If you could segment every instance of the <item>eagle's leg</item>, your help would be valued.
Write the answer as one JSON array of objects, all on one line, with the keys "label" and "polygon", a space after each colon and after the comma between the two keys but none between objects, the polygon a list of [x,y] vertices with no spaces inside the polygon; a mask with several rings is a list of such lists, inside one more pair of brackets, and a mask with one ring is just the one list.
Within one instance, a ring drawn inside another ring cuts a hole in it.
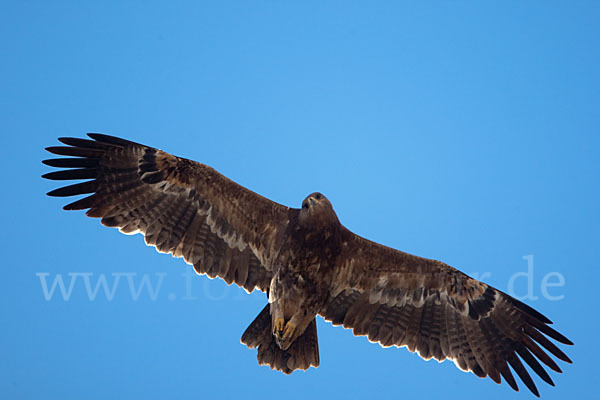
[{"label": "eagle's leg", "polygon": [[284,343],[292,338],[293,335],[296,329],[296,325],[290,320],[285,326],[282,337],[281,338],[281,342]]},{"label": "eagle's leg", "polygon": [[283,347],[283,340],[289,340],[295,329],[295,324],[290,324],[289,320],[286,324],[284,318],[279,318],[277,317],[272,320],[273,335],[279,347],[284,350],[290,346]]},{"label": "eagle's leg", "polygon": [[277,318],[277,317],[273,319],[272,327],[273,333],[273,335],[277,337],[281,336],[282,332],[284,332],[284,322],[285,324],[284,318]]},{"label": "eagle's leg", "polygon": [[272,278],[269,293],[269,299],[272,321],[272,330],[275,341],[279,348],[284,351],[290,348],[293,342],[301,336],[311,322],[315,317],[322,303],[321,296],[307,296],[307,292],[312,291],[311,283],[307,281],[299,274],[294,272],[289,269],[284,267],[279,269]]},{"label": "eagle's leg", "polygon": [[276,336],[276,341],[279,347],[283,350],[287,350],[295,340],[302,335],[309,325],[314,319],[316,315],[316,309],[304,301],[299,304],[299,306],[290,319],[286,323],[281,336]]},{"label": "eagle's leg", "polygon": [[283,350],[288,349],[291,345],[305,330],[311,321],[314,319],[315,315],[307,316],[304,312],[300,311],[293,316],[285,325],[282,336],[276,337],[277,345]]},{"label": "eagle's leg", "polygon": [[283,296],[284,288],[281,282],[281,270],[278,270],[274,277],[272,279],[268,296],[272,323],[272,334],[277,339],[283,334],[285,323],[283,304]]}]

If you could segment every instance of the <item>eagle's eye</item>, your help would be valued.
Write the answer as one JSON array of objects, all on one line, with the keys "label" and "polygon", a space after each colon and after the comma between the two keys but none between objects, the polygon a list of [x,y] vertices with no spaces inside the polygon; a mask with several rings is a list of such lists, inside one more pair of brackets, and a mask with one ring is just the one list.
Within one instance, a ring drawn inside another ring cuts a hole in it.
[{"label": "eagle's eye", "polygon": [[323,197],[320,193],[318,194],[316,194],[316,198],[317,200],[321,200]]}]

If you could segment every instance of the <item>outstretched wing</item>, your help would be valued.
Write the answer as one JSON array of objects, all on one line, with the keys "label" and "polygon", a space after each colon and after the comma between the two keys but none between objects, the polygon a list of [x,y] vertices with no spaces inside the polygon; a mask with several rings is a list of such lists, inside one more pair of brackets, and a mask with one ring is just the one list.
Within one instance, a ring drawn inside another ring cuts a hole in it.
[{"label": "outstretched wing", "polygon": [[200,274],[222,278],[229,284],[234,282],[251,292],[255,287],[265,292],[269,285],[272,273],[265,265],[273,250],[275,241],[288,222],[288,208],[267,199],[235,183],[206,165],[174,156],[159,150],[136,143],[101,134],[88,134],[93,139],[59,138],[67,146],[47,147],[48,152],[68,157],[42,161],[47,165],[66,169],[45,174],[44,178],[58,180],[92,179],[54,190],[47,195],[62,197],[86,194],[92,195],[64,206],[65,211],[88,209],[85,215],[101,218],[102,225],[119,228],[125,234],[142,233],[148,245],[155,246],[158,251],[184,258]]},{"label": "outstretched wing", "polygon": [[336,325],[352,328],[355,335],[366,335],[370,341],[378,342],[383,346],[405,346],[412,352],[416,351],[424,359],[434,358],[438,360],[451,359],[461,370],[470,371],[480,377],[489,377],[499,384],[502,376],[514,390],[519,390],[509,368],[509,364],[533,393],[539,396],[536,386],[517,355],[523,360],[547,383],[554,385],[550,377],[537,359],[555,371],[562,372],[557,365],[539,345],[558,358],[570,363],[570,359],[555,345],[546,336],[565,344],[573,343],[550,327],[551,321],[527,305],[496,289],[476,280],[441,262],[411,255],[371,242],[344,229],[344,250],[335,271],[329,299],[319,314]]}]

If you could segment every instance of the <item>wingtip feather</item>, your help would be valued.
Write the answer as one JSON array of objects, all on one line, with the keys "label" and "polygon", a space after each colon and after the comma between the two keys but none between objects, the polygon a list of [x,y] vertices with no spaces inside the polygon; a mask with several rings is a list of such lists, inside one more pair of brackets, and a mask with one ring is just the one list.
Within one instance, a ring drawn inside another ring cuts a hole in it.
[{"label": "wingtip feather", "polygon": [[87,133],[87,136],[93,139],[97,142],[105,143],[113,145],[124,146],[144,146],[138,143],[117,137],[109,135],[98,133]]}]

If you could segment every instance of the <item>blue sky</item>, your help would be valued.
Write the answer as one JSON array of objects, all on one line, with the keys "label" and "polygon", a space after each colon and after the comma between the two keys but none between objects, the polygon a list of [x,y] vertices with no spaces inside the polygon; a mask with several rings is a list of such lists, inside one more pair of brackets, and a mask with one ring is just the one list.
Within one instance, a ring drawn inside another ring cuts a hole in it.
[{"label": "blue sky", "polygon": [[[81,136],[88,131],[117,135],[209,164],[230,178],[280,203],[298,207],[306,195],[319,189],[330,198],[343,224],[367,238],[422,256],[439,259],[520,297],[555,321],[555,327],[577,344],[565,349],[575,364],[561,364],[564,374],[552,374],[557,388],[536,380],[543,399],[564,399],[576,390],[581,398],[595,397],[598,315],[596,272],[599,255],[598,210],[600,99],[598,2],[530,2],[268,2],[34,2],[4,3],[0,23],[0,102],[4,149],[0,164],[5,174],[1,199],[4,278],[0,283],[3,328],[0,332],[0,398],[49,399],[272,397],[342,396],[348,398],[453,397],[463,393],[488,399],[533,398],[523,386],[520,393],[459,371],[452,363],[426,362],[404,349],[385,349],[319,320],[321,367],[287,376],[256,364],[256,353],[239,344],[240,335],[266,302],[264,294],[249,294],[216,280],[191,275],[188,265],[145,246],[141,236],[126,237],[77,212],[62,212],[63,200],[44,196],[57,185],[39,177],[51,169],[39,163],[59,136]],[[43,292],[60,276],[71,295]],[[103,276],[114,293],[88,293]]]}]

